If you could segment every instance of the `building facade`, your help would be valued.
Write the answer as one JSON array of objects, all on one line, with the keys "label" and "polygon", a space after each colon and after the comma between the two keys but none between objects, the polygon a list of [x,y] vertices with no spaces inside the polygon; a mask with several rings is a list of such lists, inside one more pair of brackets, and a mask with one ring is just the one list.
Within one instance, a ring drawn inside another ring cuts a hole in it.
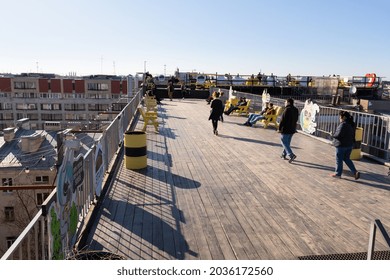
[{"label": "building facade", "polygon": [[57,130],[69,128],[82,130],[87,129],[96,129],[105,120],[111,120],[109,112],[120,112],[127,102],[124,98],[132,95],[133,79],[131,75],[126,77],[120,76],[95,75],[86,77],[62,77],[51,74],[43,74],[28,73],[19,75],[0,75],[0,130],[10,127],[14,127],[17,120],[28,118],[32,129]]},{"label": "building facade", "polygon": [[[71,140],[77,144],[77,149],[74,150],[75,156],[84,155],[91,149],[102,136],[100,132],[78,132],[74,133],[69,129],[61,131],[50,131],[30,129],[30,125],[28,119],[17,121],[17,126],[13,128],[8,128],[3,130],[3,136],[0,136],[0,256],[2,256],[18,237],[37,213],[45,200],[57,186],[58,173],[58,168],[62,164],[64,149],[64,141]],[[34,240],[32,240],[30,246],[34,246]]]},{"label": "building facade", "polygon": [[4,253],[12,244],[28,224],[40,208],[40,206],[52,191],[55,187],[54,184],[56,176],[57,148],[56,132],[36,131],[20,127],[18,128],[11,128],[4,130],[4,136],[0,138],[0,255]]}]

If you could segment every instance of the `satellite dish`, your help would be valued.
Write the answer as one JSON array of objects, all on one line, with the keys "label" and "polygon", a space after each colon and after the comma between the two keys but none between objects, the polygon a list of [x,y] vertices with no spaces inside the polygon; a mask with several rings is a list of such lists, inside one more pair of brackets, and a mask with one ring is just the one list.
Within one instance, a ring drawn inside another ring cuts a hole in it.
[{"label": "satellite dish", "polygon": [[349,91],[351,94],[355,94],[357,92],[357,88],[354,86],[352,86]]}]

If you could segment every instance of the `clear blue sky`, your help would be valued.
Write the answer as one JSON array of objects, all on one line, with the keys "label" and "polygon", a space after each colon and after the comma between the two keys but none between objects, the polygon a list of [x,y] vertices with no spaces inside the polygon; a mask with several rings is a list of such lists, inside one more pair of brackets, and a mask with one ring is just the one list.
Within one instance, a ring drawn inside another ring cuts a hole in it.
[{"label": "clear blue sky", "polygon": [[265,74],[286,75],[327,75],[338,74],[343,76],[362,75],[374,72],[390,81],[390,0],[371,1],[353,0],[340,1],[278,0],[271,1],[257,0],[224,1],[220,0],[198,0],[194,1],[172,0],[157,1],[153,0],[63,0],[0,0],[1,10],[0,73],[43,72],[67,75],[71,71],[79,75],[100,74],[98,73],[125,75],[143,71],[145,67],[152,74],[173,74],[176,68],[185,71],[195,70],[206,73],[257,74],[260,70]]}]

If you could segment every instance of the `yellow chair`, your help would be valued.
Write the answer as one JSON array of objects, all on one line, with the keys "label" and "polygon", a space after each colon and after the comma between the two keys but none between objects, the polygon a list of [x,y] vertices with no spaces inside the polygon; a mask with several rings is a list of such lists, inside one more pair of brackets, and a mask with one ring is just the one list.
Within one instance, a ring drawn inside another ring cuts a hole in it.
[{"label": "yellow chair", "polygon": [[145,112],[143,108],[144,107],[138,107],[138,110],[143,118],[144,124],[142,131],[146,131],[147,125],[152,125],[155,127],[155,131],[158,132],[158,129],[157,112]]},{"label": "yellow chair", "polygon": [[234,110],[232,113],[232,114],[236,114],[240,116],[243,115],[247,116],[249,113],[249,106],[251,102],[251,100],[250,99],[246,99],[247,103],[245,106],[238,106],[238,109]]},{"label": "yellow chair", "polygon": [[145,99],[144,102],[146,109],[147,112],[154,111],[152,112],[157,112],[157,103],[156,99]]},{"label": "yellow chair", "polygon": [[278,106],[274,106],[275,112],[275,114],[271,115],[267,115],[267,117],[266,118],[261,120],[261,124],[262,123],[264,128],[267,128],[269,124],[273,124],[277,130],[279,126],[279,124],[277,120],[280,114],[281,115],[283,111],[283,107]]},{"label": "yellow chair", "polygon": [[231,105],[234,106],[238,104],[238,98],[237,98],[233,97],[235,98],[231,98],[227,100],[226,99],[224,111],[227,111],[230,107]]}]

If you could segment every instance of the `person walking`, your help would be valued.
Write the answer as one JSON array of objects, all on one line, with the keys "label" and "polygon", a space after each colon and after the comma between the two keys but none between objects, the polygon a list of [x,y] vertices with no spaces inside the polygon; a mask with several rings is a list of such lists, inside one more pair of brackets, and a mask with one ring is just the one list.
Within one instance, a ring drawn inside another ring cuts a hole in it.
[{"label": "person walking", "polygon": [[283,147],[283,151],[281,157],[283,159],[289,160],[289,164],[290,163],[295,160],[297,156],[293,152],[291,148],[291,141],[293,136],[296,131],[296,126],[298,119],[299,114],[298,110],[294,105],[294,101],[292,98],[288,98],[285,102],[285,109],[282,114],[278,130],[279,133],[281,133],[281,142]]},{"label": "person walking", "polygon": [[174,87],[172,79],[168,81],[167,92],[168,90],[168,96],[171,101],[172,101],[173,95]]},{"label": "person walking", "polygon": [[210,117],[209,115],[209,120],[212,120],[213,130],[214,133],[217,137],[218,133],[218,129],[217,131],[218,126],[218,122],[219,120],[223,121],[222,116],[224,107],[223,103],[219,97],[220,97],[220,93],[218,92],[214,92],[213,95],[214,99],[212,101],[210,106],[211,108]]},{"label": "person walking", "polygon": [[186,87],[184,82],[182,81],[180,85],[181,95],[182,93],[182,99],[184,99],[186,94]]},{"label": "person walking", "polygon": [[336,149],[336,163],[335,172],[330,175],[334,178],[340,178],[343,170],[343,162],[345,162],[354,176],[355,180],[358,180],[360,177],[360,172],[357,171],[354,164],[350,158],[353,147],[355,140],[355,133],[356,125],[353,120],[353,118],[348,112],[344,111],[340,111],[339,115],[340,123],[332,137],[333,137],[333,142]]}]

